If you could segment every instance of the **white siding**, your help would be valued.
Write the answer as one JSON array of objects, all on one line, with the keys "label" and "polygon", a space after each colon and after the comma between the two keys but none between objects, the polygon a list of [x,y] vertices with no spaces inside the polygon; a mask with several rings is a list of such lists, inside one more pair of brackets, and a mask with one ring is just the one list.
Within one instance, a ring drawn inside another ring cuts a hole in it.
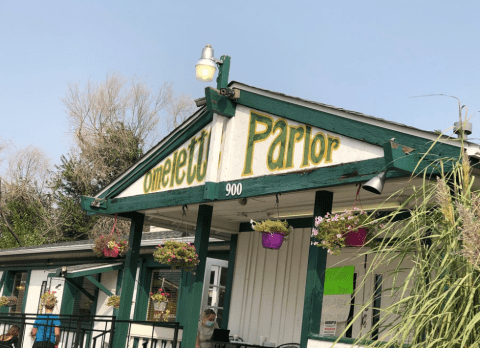
[{"label": "white siding", "polygon": [[264,249],[261,245],[261,233],[256,232],[244,233],[239,233],[229,320],[230,335],[238,334],[246,342],[258,344],[260,335],[266,337],[266,341],[274,342],[278,345],[283,343],[300,342],[305,287],[311,228],[297,229],[290,235],[290,239],[278,251]]},{"label": "white siding", "polygon": [[[328,348],[333,347],[333,342],[329,342],[316,340],[309,339],[307,344],[307,348]],[[363,346],[354,345],[343,343],[338,343],[334,345],[334,348],[362,348]]]}]

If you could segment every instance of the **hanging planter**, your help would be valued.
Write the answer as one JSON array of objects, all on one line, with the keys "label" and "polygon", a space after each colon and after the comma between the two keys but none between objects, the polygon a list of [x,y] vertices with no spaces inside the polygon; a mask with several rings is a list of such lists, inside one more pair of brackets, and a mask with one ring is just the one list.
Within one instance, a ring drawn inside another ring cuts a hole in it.
[{"label": "hanging planter", "polygon": [[154,310],[157,311],[162,311],[162,312],[166,310],[168,302],[167,301],[163,301],[161,302],[154,302]]},{"label": "hanging planter", "polygon": [[359,247],[364,246],[368,232],[368,230],[363,228],[360,228],[355,231],[352,231],[347,233],[345,238],[345,242],[346,246],[352,246]]},{"label": "hanging planter", "polygon": [[106,305],[114,308],[118,309],[120,304],[120,296],[118,295],[112,295],[108,297]]},{"label": "hanging planter", "polygon": [[17,297],[15,296],[0,296],[0,307],[10,307],[15,305],[17,301]]},{"label": "hanging planter", "polygon": [[[347,210],[343,213],[333,215],[328,213],[323,217],[319,216],[315,218],[315,226],[312,230],[312,235],[316,240],[313,244],[326,249],[329,254],[336,255],[340,254],[342,248],[349,246],[354,246],[359,247],[364,246],[367,240],[368,231],[373,230],[377,228],[377,224],[365,211],[355,208],[352,210]],[[368,226],[368,229],[363,227]]]},{"label": "hanging planter", "polygon": [[165,311],[168,303],[168,298],[169,294],[162,289],[164,288],[159,288],[157,292],[155,293],[150,293],[150,298],[152,299],[154,306],[154,310],[157,311]]},{"label": "hanging planter", "polygon": [[98,257],[108,257],[115,258],[124,256],[128,250],[128,243],[126,239],[119,236],[119,232],[116,227],[117,223],[117,214],[115,217],[114,224],[111,231],[109,235],[101,235],[95,239],[94,244],[92,248],[95,253]]},{"label": "hanging planter", "polygon": [[288,237],[292,230],[286,221],[276,220],[265,220],[261,222],[258,222],[251,220],[252,229],[258,232],[262,232],[262,246],[267,249],[277,250],[280,248],[284,241],[288,239]]},{"label": "hanging planter", "polygon": [[193,272],[196,268],[199,263],[198,255],[196,252],[195,246],[190,243],[175,241],[169,240],[171,241],[167,241],[162,245],[157,246],[157,250],[154,252],[153,256],[156,261],[163,264],[170,265],[174,269],[181,269],[188,272]]}]

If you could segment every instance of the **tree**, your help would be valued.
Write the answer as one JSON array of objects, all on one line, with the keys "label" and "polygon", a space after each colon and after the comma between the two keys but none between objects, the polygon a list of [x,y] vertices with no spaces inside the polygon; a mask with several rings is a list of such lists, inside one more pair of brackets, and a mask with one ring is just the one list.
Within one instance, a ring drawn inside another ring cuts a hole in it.
[{"label": "tree", "polygon": [[[106,226],[111,222],[109,218],[89,217],[80,208],[80,200],[82,195],[92,196],[112,181],[140,158],[146,149],[159,139],[159,126],[163,117],[168,121],[163,123],[175,125],[184,120],[187,114],[193,110],[194,103],[185,96],[175,97],[171,84],[164,83],[155,93],[146,84],[135,78],[128,80],[117,73],[106,77],[105,81],[99,83],[88,81],[83,87],[78,83],[69,84],[66,96],[63,100],[68,112],[68,119],[74,145],[69,154],[61,158],[62,163],[57,168],[53,187],[58,206],[64,231],[71,238],[83,238],[104,231]],[[122,223],[117,224],[123,232],[127,232],[128,224]]]},{"label": "tree", "polygon": [[50,161],[42,150],[30,146],[25,148],[15,149],[10,146],[9,153],[6,157],[7,167],[3,175],[0,179],[0,232],[2,236],[0,243],[0,248],[10,248],[20,246],[37,245],[58,240],[60,233],[57,224],[57,215],[53,205],[53,200],[47,184],[49,180],[50,173],[49,171]]}]

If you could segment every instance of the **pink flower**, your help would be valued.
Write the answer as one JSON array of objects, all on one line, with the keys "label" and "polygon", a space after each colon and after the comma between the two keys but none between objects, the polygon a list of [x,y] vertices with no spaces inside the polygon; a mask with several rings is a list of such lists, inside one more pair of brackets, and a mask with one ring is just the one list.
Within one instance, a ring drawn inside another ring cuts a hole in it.
[{"label": "pink flower", "polygon": [[343,236],[341,234],[337,234],[337,238],[341,238]]}]

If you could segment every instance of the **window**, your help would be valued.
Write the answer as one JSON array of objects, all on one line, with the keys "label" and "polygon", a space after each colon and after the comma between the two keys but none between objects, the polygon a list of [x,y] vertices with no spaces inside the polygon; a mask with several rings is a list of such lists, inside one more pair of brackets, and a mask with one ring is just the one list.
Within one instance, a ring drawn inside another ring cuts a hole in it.
[{"label": "window", "polygon": [[147,311],[147,321],[164,321],[173,322],[176,320],[178,296],[181,276],[181,270],[161,269],[152,271],[152,275],[150,289],[150,293],[156,293],[159,288],[163,288],[169,295],[169,301],[165,311],[155,311],[153,302],[150,298]]},{"label": "window", "polygon": [[[98,288],[85,277],[76,278],[77,283],[91,295],[90,297],[86,297],[88,296],[82,292],[77,290],[74,300],[73,311],[73,315],[87,316],[91,315],[94,303],[94,299],[97,299]],[[91,276],[98,281],[99,279],[99,274],[95,274]]]},{"label": "window", "polygon": [[12,313],[21,313],[22,311],[25,298],[26,288],[27,282],[28,272],[13,272],[9,275],[10,281],[11,286],[7,290],[4,295],[11,296],[15,299],[14,304],[10,307],[9,312]]}]

